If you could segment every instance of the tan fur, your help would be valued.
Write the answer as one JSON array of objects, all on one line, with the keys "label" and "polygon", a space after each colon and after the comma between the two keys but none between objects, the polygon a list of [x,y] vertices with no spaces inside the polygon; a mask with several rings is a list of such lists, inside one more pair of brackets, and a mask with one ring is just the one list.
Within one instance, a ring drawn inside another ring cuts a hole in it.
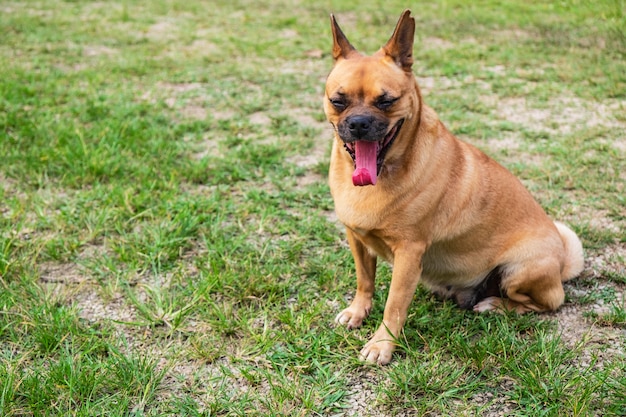
[{"label": "tan fur", "polygon": [[[382,324],[361,352],[361,358],[384,365],[390,361],[395,346],[393,339],[399,336],[418,282],[444,295],[466,300],[496,267],[502,274],[500,289],[505,297],[489,296],[472,304],[475,311],[508,309],[520,312],[554,310],[562,304],[564,297],[562,281],[577,275],[583,268],[582,246],[574,233],[561,223],[555,225],[519,181],[505,169],[476,148],[455,138],[440,121],[436,113],[423,103],[417,82],[411,70],[415,22],[407,10],[401,17],[389,42],[372,56],[363,56],[352,47],[332,16],[334,66],[327,80],[324,105],[325,112],[336,133],[331,156],[329,181],[337,215],[346,227],[349,242],[356,266],[357,290],[352,304],[337,316],[336,321],[351,328],[360,326],[371,310],[377,257],[381,257],[393,264],[392,278]],[[366,114],[389,122],[390,127],[403,118],[404,123],[385,157],[376,185],[359,187],[352,184],[351,175],[355,168],[354,161],[345,149],[337,129],[350,115]],[[381,111],[374,103],[384,92],[398,98],[391,108]],[[346,108],[338,110],[329,100],[338,94],[349,99]]]}]

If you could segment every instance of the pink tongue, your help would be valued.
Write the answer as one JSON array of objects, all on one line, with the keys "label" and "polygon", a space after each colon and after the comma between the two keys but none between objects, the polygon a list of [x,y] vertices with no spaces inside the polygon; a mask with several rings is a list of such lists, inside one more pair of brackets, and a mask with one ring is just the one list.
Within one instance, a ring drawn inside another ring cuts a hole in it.
[{"label": "pink tongue", "polygon": [[356,168],[352,176],[353,184],[356,186],[375,185],[377,178],[377,153],[378,143],[362,140],[355,142],[355,158]]}]

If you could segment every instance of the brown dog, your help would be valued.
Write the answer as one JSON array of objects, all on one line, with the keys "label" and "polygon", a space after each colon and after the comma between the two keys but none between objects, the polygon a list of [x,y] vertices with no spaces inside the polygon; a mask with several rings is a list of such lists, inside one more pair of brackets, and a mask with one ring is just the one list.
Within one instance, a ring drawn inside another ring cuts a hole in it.
[{"label": "brown dog", "polygon": [[452,298],[463,308],[481,311],[503,309],[521,312],[554,310],[564,302],[562,282],[578,275],[584,266],[582,245],[575,233],[560,223],[553,223],[520,182],[508,171],[474,147],[455,138],[442,124],[433,110],[424,104],[415,78],[411,71],[415,22],[407,9],[402,15],[390,40],[372,56],[361,55],[350,43],[331,15],[334,66],[326,82],[324,110],[335,132],[329,175],[329,182],[338,218],[346,225],[348,241],[356,264],[357,290],[351,305],[336,316],[336,322],[351,328],[359,327],[372,309],[377,256],[393,264],[392,278],[382,324],[362,350],[360,356],[370,362],[388,364],[419,281],[444,297]]}]

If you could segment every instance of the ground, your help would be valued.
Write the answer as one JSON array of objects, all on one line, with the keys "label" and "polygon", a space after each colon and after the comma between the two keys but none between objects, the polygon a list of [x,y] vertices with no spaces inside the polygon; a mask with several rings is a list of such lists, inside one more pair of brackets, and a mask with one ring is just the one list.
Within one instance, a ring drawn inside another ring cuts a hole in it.
[{"label": "ground", "polygon": [[322,113],[323,83],[331,65],[328,14],[332,10],[355,47],[371,53],[387,39],[404,5],[393,1],[384,7],[344,4],[221,2],[214,9],[201,2],[41,2],[3,2],[0,78],[0,323],[0,414],[5,415],[382,415],[619,415],[626,412],[626,261],[626,110],[624,10],[619,2],[600,5],[573,1],[550,5],[514,1],[471,5],[461,2],[435,2],[413,7],[418,23],[414,70],[426,101],[458,137],[476,145],[516,174],[551,216],[570,225],[582,237],[587,259],[582,275],[566,284],[566,304],[555,313],[539,315],[476,315],[418,290],[393,364],[383,368],[363,365],[355,357],[380,320],[390,276],[390,266],[380,265],[374,311],[362,330],[350,331],[332,325],[332,318],[349,303],[354,291],[354,269],[342,228],[335,217],[326,181],[332,133]]}]

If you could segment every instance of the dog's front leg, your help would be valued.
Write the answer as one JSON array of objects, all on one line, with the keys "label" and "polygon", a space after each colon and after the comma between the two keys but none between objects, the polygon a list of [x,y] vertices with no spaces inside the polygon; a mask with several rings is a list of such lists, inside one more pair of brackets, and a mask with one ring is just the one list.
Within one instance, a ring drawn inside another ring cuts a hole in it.
[{"label": "dog's front leg", "polygon": [[360,357],[365,361],[382,365],[388,364],[391,360],[392,354],[396,346],[395,341],[399,336],[406,320],[408,310],[414,295],[421,273],[421,261],[425,248],[425,244],[413,242],[403,242],[394,251],[394,260],[392,278],[388,297],[383,316],[383,322],[369,341],[360,352]]},{"label": "dog's front leg", "polygon": [[347,228],[347,234],[348,240],[355,263],[357,280],[357,287],[355,296],[349,307],[345,309],[336,316],[335,322],[344,325],[350,329],[361,327],[363,321],[370,313],[372,306],[372,299],[374,294],[376,266],[376,256],[372,255],[365,245],[355,236],[354,232]]}]

